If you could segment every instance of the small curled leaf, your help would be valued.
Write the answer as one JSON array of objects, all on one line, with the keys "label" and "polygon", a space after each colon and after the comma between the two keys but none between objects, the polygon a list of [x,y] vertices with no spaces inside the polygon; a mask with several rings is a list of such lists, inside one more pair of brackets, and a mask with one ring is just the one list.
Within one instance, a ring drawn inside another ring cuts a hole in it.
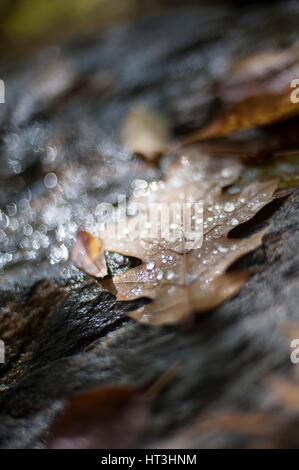
[{"label": "small curled leaf", "polygon": [[74,264],[80,269],[86,273],[90,275],[94,276],[98,278],[102,278],[106,276],[108,272],[106,261],[103,248],[101,241],[90,233],[84,230],[80,230],[77,235],[77,239],[74,244],[71,251],[71,259]]}]

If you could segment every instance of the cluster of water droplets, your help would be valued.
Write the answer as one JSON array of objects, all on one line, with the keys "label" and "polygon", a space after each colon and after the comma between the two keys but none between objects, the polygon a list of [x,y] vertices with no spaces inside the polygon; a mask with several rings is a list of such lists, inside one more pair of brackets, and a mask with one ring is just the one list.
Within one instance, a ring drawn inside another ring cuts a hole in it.
[{"label": "cluster of water droplets", "polygon": [[[25,194],[15,202],[8,204],[5,209],[0,211],[0,239],[1,243],[0,260],[0,268],[3,269],[8,265],[18,263],[24,261],[40,261],[45,253],[50,264],[54,264],[68,259],[68,250],[66,242],[74,238],[77,229],[77,225],[71,221],[70,210],[55,204],[55,200],[48,194],[46,198],[49,201],[41,208],[37,200],[33,198],[30,190],[27,190]],[[43,183],[46,191],[49,192],[55,189],[58,183],[58,179],[55,173],[52,172],[45,175]]]},{"label": "cluster of water droplets", "polygon": [[[101,235],[101,214],[97,212],[97,204],[88,194],[86,188],[91,185],[97,190],[107,185],[105,171],[111,173],[112,169],[108,160],[101,174],[95,171],[92,177],[85,165],[59,165],[60,171],[55,170],[59,156],[59,148],[52,144],[43,153],[44,176],[34,188],[28,189],[0,210],[0,269],[3,273],[6,268],[22,263],[26,270],[26,262],[38,264],[44,262],[54,266],[68,261],[70,248],[75,238],[79,227],[83,227],[93,233]],[[141,213],[135,203],[141,200],[146,206],[153,202],[178,202],[190,204],[200,200],[204,201],[204,213],[192,214],[193,221],[197,226],[202,225],[204,232],[214,227],[210,234],[206,236],[206,241],[221,236],[221,224],[235,226],[242,222],[240,215],[242,206],[246,205],[246,211],[255,212],[261,205],[266,194],[246,200],[241,193],[229,196],[225,202],[216,199],[217,194],[237,177],[239,171],[238,164],[231,161],[225,161],[216,169],[210,169],[210,157],[204,156],[196,159],[183,156],[168,169],[168,177],[163,181],[159,180],[149,181],[137,177],[131,184],[132,193],[129,200],[125,217],[133,219]],[[147,261],[144,273],[140,273],[144,281],[173,283],[177,281],[176,261],[169,252],[169,242],[162,237],[159,241],[160,247],[159,259],[157,259],[157,247],[146,239],[146,235],[151,226],[151,221],[146,220],[143,231],[139,232],[140,239],[137,241],[147,254]],[[203,265],[208,262],[213,254],[225,253],[228,247],[215,244],[214,253],[205,253],[204,248],[198,251],[198,258]],[[119,240],[119,252],[131,254],[126,240]],[[176,230],[182,221],[174,218],[170,224],[170,230]],[[119,222],[119,215],[116,208],[110,221]],[[178,240],[179,244],[184,242],[184,233]],[[114,168],[120,166],[113,162]]]},{"label": "cluster of water droplets", "polygon": [[[194,252],[198,260],[197,274],[216,263],[219,258],[228,256],[238,248],[237,243],[232,240],[227,240],[226,235],[232,228],[249,219],[262,207],[269,197],[269,193],[257,191],[246,195],[239,189],[230,194],[223,194],[222,189],[233,182],[238,177],[240,170],[240,165],[232,160],[224,159],[223,166],[214,171],[209,167],[209,157],[195,162],[184,155],[180,160],[180,165],[165,183],[155,182],[152,189],[150,185],[142,180],[134,181],[133,186],[135,199],[144,196],[149,201],[175,199],[192,203],[200,197],[204,198],[204,216],[196,221],[203,224],[204,240],[202,247]],[[155,255],[153,259],[148,256],[144,271],[139,272],[138,282],[150,281],[154,283],[161,282],[174,283],[178,280],[177,267],[177,259],[174,260],[172,255],[163,250],[163,246],[167,249],[167,243],[163,239],[158,241],[161,248],[159,256]],[[174,285],[169,287],[174,293]],[[215,267],[214,274],[217,274],[217,267]],[[192,279],[192,273],[188,276]],[[210,279],[206,279],[207,284]]]}]

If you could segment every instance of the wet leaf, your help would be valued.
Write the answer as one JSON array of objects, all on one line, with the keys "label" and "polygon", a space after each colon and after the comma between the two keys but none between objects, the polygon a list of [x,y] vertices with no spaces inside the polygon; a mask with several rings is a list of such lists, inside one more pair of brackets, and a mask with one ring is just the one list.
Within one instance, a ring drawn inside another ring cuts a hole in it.
[{"label": "wet leaf", "polygon": [[202,130],[198,137],[201,139],[215,137],[220,137],[234,132],[268,124],[283,118],[292,116],[299,113],[299,107],[290,101],[290,90],[288,89],[283,92],[275,94],[271,93],[261,96],[250,97],[239,103],[234,104],[226,110],[224,110],[210,126]]},{"label": "wet leaf", "polygon": [[158,112],[140,105],[130,108],[123,121],[121,132],[122,145],[136,154],[141,154],[146,160],[153,160],[157,157],[162,154],[170,138],[170,126],[168,120],[163,115]]},{"label": "wet leaf", "polygon": [[207,127],[188,136],[184,140],[185,144],[198,140],[225,136],[230,133],[268,124],[299,114],[299,104],[291,102],[291,94],[293,90],[290,86],[293,79],[299,76],[299,46],[296,44],[288,49],[279,51],[272,50],[260,52],[242,60],[233,67],[228,79],[219,85],[218,95],[222,103],[222,110]]},{"label": "wet leaf", "polygon": [[69,400],[63,410],[58,415],[51,427],[49,435],[45,441],[48,448],[62,449],[125,448],[133,447],[147,429],[151,412],[150,407],[152,403],[161,392],[176,376],[182,364],[181,360],[172,364],[153,384],[136,386],[128,385],[115,385],[98,387],[76,396]]},{"label": "wet leaf", "polygon": [[[234,239],[227,236],[233,228],[249,220],[263,207],[273,199],[273,193],[278,184],[277,180],[252,183],[237,194],[226,194],[222,190],[237,178],[241,170],[241,165],[233,159],[214,159],[206,155],[199,153],[197,149],[189,149],[188,154],[170,166],[165,182],[154,183],[136,193],[130,204],[142,203],[145,209],[136,216],[127,219],[128,227],[124,227],[122,222],[110,226],[100,234],[105,250],[140,258],[142,263],[136,267],[113,277],[113,286],[118,300],[131,300],[146,296],[154,301],[138,310],[131,312],[130,316],[143,323],[154,325],[175,324],[185,319],[192,313],[210,310],[236,294],[248,278],[249,272],[227,272],[228,268],[239,258],[260,245],[265,231],[255,233],[248,238]],[[203,204],[202,212],[193,214],[196,235],[202,230],[202,245],[192,241],[186,232],[183,218],[178,222],[170,217],[167,221],[169,230],[176,229],[176,238],[170,241],[162,235],[167,224],[157,220],[153,223],[150,212],[153,204],[165,204],[193,205],[200,200]],[[148,235],[152,225],[157,230],[156,237]],[[111,285],[102,280],[102,285],[111,291]]]},{"label": "wet leaf", "polygon": [[51,428],[46,444],[48,448],[59,449],[125,448],[132,447],[142,435],[147,427],[150,411],[150,400],[142,392],[142,388],[126,385],[116,385],[99,387],[74,397],[67,404],[62,412],[58,415]]},{"label": "wet leaf", "polygon": [[102,244],[99,239],[88,232],[84,230],[80,230],[78,233],[76,242],[74,244],[71,251],[71,259],[76,266],[81,269],[88,274],[97,277],[105,277],[108,273],[106,261]]}]

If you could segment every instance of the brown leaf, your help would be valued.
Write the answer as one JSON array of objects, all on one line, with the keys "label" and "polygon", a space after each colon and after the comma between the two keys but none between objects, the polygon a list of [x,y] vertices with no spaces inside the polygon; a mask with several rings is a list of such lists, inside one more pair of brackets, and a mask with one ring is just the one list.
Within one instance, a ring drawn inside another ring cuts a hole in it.
[{"label": "brown leaf", "polygon": [[299,76],[299,45],[295,44],[291,48],[280,51],[269,50],[257,53],[242,60],[233,67],[228,79],[219,85],[219,97],[222,102],[222,110],[208,126],[201,130],[193,133],[184,139],[184,143],[190,143],[198,140],[225,136],[230,133],[268,124],[299,114],[299,104],[292,103],[291,98],[292,89],[290,86],[293,79]]},{"label": "brown leaf", "polygon": [[142,435],[147,427],[150,412],[149,408],[150,402],[142,392],[142,388],[126,385],[116,385],[99,387],[74,397],[67,404],[62,413],[58,415],[52,426],[46,442],[48,448],[57,449],[78,449],[125,448],[132,447]]},{"label": "brown leaf", "polygon": [[76,242],[74,244],[71,251],[71,259],[74,264],[80,269],[84,271],[84,272],[93,276],[103,278],[108,274],[107,266],[101,241],[88,232],[84,230],[80,230],[78,233]]},{"label": "brown leaf", "polygon": [[140,154],[149,161],[153,160],[158,156],[162,154],[170,138],[170,127],[166,118],[156,111],[151,110],[141,105],[130,108],[123,121],[121,132],[121,137],[123,146],[135,153]]},{"label": "brown leaf", "polygon": [[[140,199],[147,209],[129,220],[129,234],[121,233],[120,239],[115,236],[115,229],[121,229],[120,224],[110,226],[101,233],[105,250],[118,252],[128,256],[138,257],[143,261],[139,266],[117,275],[112,279],[118,300],[131,300],[143,297],[150,297],[155,301],[136,311],[131,312],[130,316],[143,323],[154,325],[174,324],[180,322],[192,313],[210,310],[236,294],[246,281],[249,274],[245,272],[226,272],[230,265],[239,258],[260,245],[265,231],[256,233],[248,238],[238,239],[229,238],[228,235],[232,228],[251,219],[259,210],[273,199],[272,195],[278,184],[277,180],[252,183],[236,195],[223,194],[222,189],[233,182],[240,173],[241,167],[234,159],[215,159],[199,153],[197,149],[189,150],[189,156],[184,156],[169,168],[167,180],[153,188],[143,197],[133,198],[132,203]],[[159,229],[157,239],[148,238],[147,225],[151,203],[179,203],[203,200],[203,242],[201,247],[190,247],[181,221],[178,227],[180,236],[176,241],[170,242],[163,237],[163,224],[156,223]],[[104,280],[101,285],[109,289]],[[138,231],[133,234],[133,227]]]},{"label": "brown leaf", "polygon": [[161,392],[176,376],[182,364],[180,360],[172,365],[155,381],[149,386],[115,385],[98,387],[80,394],[69,400],[64,408],[54,421],[51,427],[46,443],[48,448],[70,449],[77,448],[87,449],[96,448],[128,448],[133,446],[147,429],[150,416],[150,406],[153,401]]},{"label": "brown leaf", "polygon": [[250,97],[239,103],[234,104],[224,111],[206,128],[201,131],[198,135],[198,139],[204,139],[224,136],[233,132],[245,130],[253,127],[265,125],[279,120],[284,118],[293,116],[299,114],[299,106],[290,101],[290,89],[288,88],[282,92],[274,94],[270,93],[260,96],[256,96]]}]

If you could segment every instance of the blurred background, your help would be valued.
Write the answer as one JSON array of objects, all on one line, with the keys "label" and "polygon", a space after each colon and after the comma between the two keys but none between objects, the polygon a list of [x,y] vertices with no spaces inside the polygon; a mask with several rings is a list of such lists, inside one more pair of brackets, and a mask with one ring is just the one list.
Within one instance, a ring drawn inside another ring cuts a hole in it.
[{"label": "blurred background", "polygon": [[[117,302],[70,262],[69,253],[80,227],[95,234],[102,215],[99,209],[103,201],[117,205],[118,193],[130,197],[139,183],[145,187],[166,177],[167,165],[178,155],[166,152],[154,163],[140,156],[123,137],[135,110],[146,109],[151,122],[165,122],[171,144],[206,128],[223,111],[233,109],[226,120],[235,124],[222,138],[206,140],[200,148],[216,157],[231,156],[242,160],[243,176],[225,191],[236,194],[250,182],[266,178],[280,177],[286,187],[299,185],[299,109],[290,104],[290,81],[299,75],[299,49],[298,45],[299,1],[291,0],[269,2],[166,0],[0,0],[0,78],[5,82],[5,104],[0,105],[0,313],[0,336],[6,344],[6,364],[0,368],[0,446],[12,448],[38,448],[64,398],[102,383],[146,383],[148,376],[159,377],[179,360],[185,362],[182,371],[159,401],[148,435],[148,442],[166,437],[178,427],[193,420],[199,413],[219,410],[268,411],[264,383],[260,382],[265,372],[290,367],[289,345],[282,333],[286,321],[292,322],[298,309],[298,193],[276,220],[266,251],[244,261],[262,274],[253,278],[247,290],[187,331],[144,328],[126,319],[127,302]],[[296,420],[271,427],[272,446],[289,445],[297,439],[298,414]],[[204,447],[251,447],[257,443],[231,436],[219,435],[205,441],[199,436],[194,445]],[[117,254],[109,259],[112,273],[132,267],[128,258]],[[254,422],[264,445],[259,420]],[[133,128],[133,139],[142,133]]]},{"label": "blurred background", "polygon": [[251,3],[250,1],[232,0],[213,1],[199,0],[116,0],[21,0],[0,0],[0,51],[2,58],[7,59],[36,50],[45,45],[61,43],[72,38],[76,38],[126,20],[131,19],[166,8],[179,7],[189,5],[218,3],[235,4],[243,4]]}]

